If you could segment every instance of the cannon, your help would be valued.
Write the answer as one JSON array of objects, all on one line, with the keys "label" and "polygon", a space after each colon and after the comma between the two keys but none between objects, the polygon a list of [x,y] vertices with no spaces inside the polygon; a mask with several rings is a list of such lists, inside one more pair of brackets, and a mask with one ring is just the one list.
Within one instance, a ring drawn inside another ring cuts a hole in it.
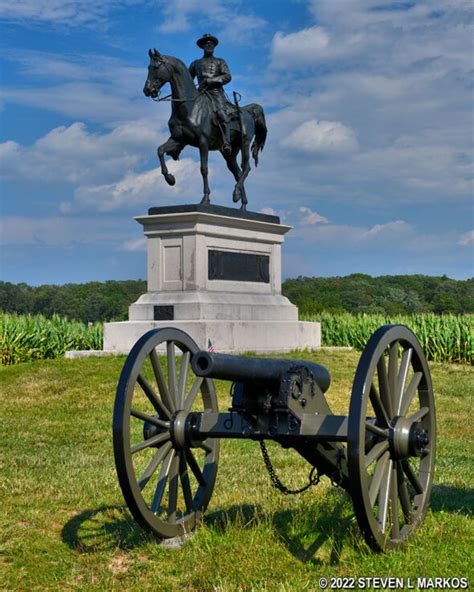
[{"label": "cannon", "polygon": [[[201,520],[213,493],[218,465],[220,438],[252,439],[259,442],[273,485],[285,493],[298,493],[317,483],[323,475],[347,491],[352,499],[357,522],[368,545],[377,552],[403,547],[423,521],[428,506],[434,470],[436,428],[433,390],[428,366],[421,346],[414,334],[403,325],[384,325],[372,335],[360,357],[353,384],[348,416],[333,414],[324,395],[330,384],[329,371],[321,365],[303,360],[247,357],[201,351],[189,335],[175,328],[151,330],[139,339],[128,355],[118,383],[113,419],[113,446],[118,479],[128,507],[139,524],[161,539],[170,539],[190,533]],[[265,445],[265,440],[272,440],[299,453],[310,464],[309,484],[295,492],[288,489],[276,475]],[[230,381],[230,400],[227,412],[219,412],[213,379]]]}]

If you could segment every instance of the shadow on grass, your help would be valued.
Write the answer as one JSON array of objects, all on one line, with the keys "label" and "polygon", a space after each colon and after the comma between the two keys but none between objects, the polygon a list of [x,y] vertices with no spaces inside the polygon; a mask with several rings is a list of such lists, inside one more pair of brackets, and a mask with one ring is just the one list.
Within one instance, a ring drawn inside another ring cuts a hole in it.
[{"label": "shadow on grass", "polygon": [[[352,508],[350,498],[340,491],[332,490],[325,494],[323,509],[321,503],[315,502],[318,511],[323,513],[315,516],[313,511],[308,511],[308,516],[301,517],[301,509],[280,511],[268,516],[260,506],[247,504],[234,505],[224,510],[216,511],[205,516],[205,524],[209,527],[224,533],[228,528],[234,527],[251,528],[256,522],[271,520],[271,526],[292,555],[304,563],[312,563],[318,565],[326,564],[335,565],[339,563],[341,553],[345,544],[353,545],[361,536],[352,513],[348,517],[348,509]],[[326,544],[328,548],[328,558],[323,560],[314,556]]]},{"label": "shadow on grass", "polygon": [[118,548],[125,550],[145,545],[154,538],[142,530],[126,508],[122,506],[103,506],[98,508],[85,510],[72,518],[65,524],[61,532],[61,537],[64,543],[74,550],[81,553],[94,553],[112,550]]},{"label": "shadow on grass", "polygon": [[[273,523],[277,531],[288,550],[298,559],[304,563],[311,563],[315,565],[338,565],[343,549],[346,545],[354,546],[361,537],[357,524],[353,515],[351,499],[341,491],[333,489],[324,494],[324,502],[315,502],[318,512],[316,516],[309,507],[308,515],[303,524],[299,524],[295,529],[295,512],[288,510],[281,512],[276,512],[273,517]],[[325,550],[321,558],[315,555],[325,546]]]},{"label": "shadow on grass", "polygon": [[433,513],[441,511],[459,513],[468,516],[474,515],[474,490],[470,488],[459,488],[441,484],[437,485],[435,483],[431,492],[430,503],[431,509]]},{"label": "shadow on grass", "polygon": [[[204,522],[207,527],[223,533],[231,527],[252,528],[257,522],[270,520],[272,526],[285,546],[293,556],[304,563],[338,565],[344,545],[360,546],[360,551],[364,549],[363,539],[354,517],[350,498],[341,491],[332,489],[324,494],[324,500],[320,499],[309,505],[307,516],[302,517],[301,509],[278,511],[269,516],[260,505],[242,504],[205,514]],[[107,551],[119,548],[125,550],[143,546],[154,540],[153,536],[142,530],[125,506],[103,506],[98,508],[85,510],[70,519],[64,526],[61,533],[63,542],[78,553],[94,553]],[[443,511],[461,513],[467,516],[472,516],[474,508],[474,490],[467,488],[459,488],[443,485],[434,485],[430,502],[432,513]],[[325,546],[324,559],[315,556]]]}]

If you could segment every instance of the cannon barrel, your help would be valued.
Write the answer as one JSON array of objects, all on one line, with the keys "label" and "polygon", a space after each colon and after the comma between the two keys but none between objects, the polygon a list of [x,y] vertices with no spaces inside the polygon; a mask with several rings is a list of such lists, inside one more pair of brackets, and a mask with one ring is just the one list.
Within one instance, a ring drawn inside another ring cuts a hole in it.
[{"label": "cannon barrel", "polygon": [[240,382],[280,383],[283,375],[291,368],[298,366],[304,366],[310,370],[316,383],[324,394],[330,386],[330,372],[323,366],[316,363],[303,360],[246,357],[226,354],[210,353],[206,351],[198,351],[193,355],[191,363],[194,373],[198,376]]}]

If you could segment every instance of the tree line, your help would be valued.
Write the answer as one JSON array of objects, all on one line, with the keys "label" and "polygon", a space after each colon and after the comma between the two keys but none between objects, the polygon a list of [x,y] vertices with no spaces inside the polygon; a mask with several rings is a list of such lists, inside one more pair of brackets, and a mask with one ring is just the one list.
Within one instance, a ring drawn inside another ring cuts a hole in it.
[{"label": "tree line", "polygon": [[300,313],[315,314],[325,311],[336,313],[341,312],[394,315],[401,314],[435,313],[440,314],[446,313],[461,314],[474,312],[474,278],[466,280],[456,280],[443,276],[439,277],[422,275],[373,276],[362,274],[354,274],[342,277],[301,277],[286,280],[283,285],[283,292],[299,309]]},{"label": "tree line", "polygon": [[[341,312],[396,315],[433,312],[438,314],[445,313],[461,314],[474,312],[474,278],[466,280],[454,280],[445,276],[439,277],[419,275],[387,276],[372,277],[364,274],[353,274],[345,277],[300,277],[283,281],[282,292],[297,306],[302,314],[315,314],[325,311],[336,313]],[[0,311],[24,314],[42,314],[49,318],[54,314],[85,322],[126,320],[128,316],[128,306],[146,291],[146,282],[142,280],[91,282],[79,284],[29,286],[25,283],[15,284],[0,281]]]}]

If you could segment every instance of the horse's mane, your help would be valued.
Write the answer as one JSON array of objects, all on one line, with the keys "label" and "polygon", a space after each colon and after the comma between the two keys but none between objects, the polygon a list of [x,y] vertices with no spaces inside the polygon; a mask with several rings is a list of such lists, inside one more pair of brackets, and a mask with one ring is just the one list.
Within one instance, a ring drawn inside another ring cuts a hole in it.
[{"label": "horse's mane", "polygon": [[187,66],[185,65],[183,61],[176,57],[162,54],[162,58],[169,62],[169,63],[173,65],[177,65],[181,67],[187,71],[189,71]]}]

